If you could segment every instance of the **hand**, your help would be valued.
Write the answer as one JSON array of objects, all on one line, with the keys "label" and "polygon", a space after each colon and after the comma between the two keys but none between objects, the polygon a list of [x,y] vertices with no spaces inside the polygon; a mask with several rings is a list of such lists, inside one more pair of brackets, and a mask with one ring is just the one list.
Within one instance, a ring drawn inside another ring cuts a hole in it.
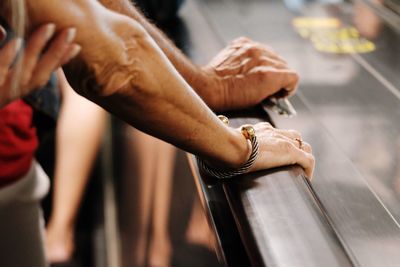
[{"label": "hand", "polygon": [[212,108],[219,110],[238,109],[256,105],[270,96],[283,97],[294,94],[299,80],[298,74],[293,70],[288,67],[287,62],[265,45],[253,41],[247,38],[242,37],[235,40],[224,49],[206,66],[203,69],[207,77],[213,81],[211,85],[207,85],[209,90],[206,95],[205,100]]},{"label": "hand", "polygon": [[254,171],[288,165],[299,164],[304,169],[307,176],[310,180],[312,178],[315,164],[315,160],[313,155],[311,146],[307,143],[301,140],[301,135],[299,132],[292,130],[287,130],[277,129],[273,127],[268,123],[257,123],[254,127],[259,145],[259,154],[255,163],[249,171]]},{"label": "hand", "polygon": [[[47,24],[38,28],[30,37],[25,46],[21,57],[15,62],[18,53],[22,46],[22,39],[18,38],[13,39],[0,49],[0,107],[17,98],[25,95],[32,91],[45,85],[49,79],[52,72],[67,62],[74,57],[80,52],[81,48],[78,44],[73,43],[76,33],[75,28],[70,28],[62,30],[54,37],[56,28],[54,24]],[[4,29],[2,29],[0,36],[4,36]]]}]

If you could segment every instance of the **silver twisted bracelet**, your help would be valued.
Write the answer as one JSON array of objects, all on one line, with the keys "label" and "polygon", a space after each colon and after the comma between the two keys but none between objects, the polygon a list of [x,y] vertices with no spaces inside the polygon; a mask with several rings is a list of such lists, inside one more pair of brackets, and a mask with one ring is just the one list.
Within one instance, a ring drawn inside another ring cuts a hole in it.
[{"label": "silver twisted bracelet", "polygon": [[[259,146],[253,125],[243,125],[241,128],[242,135],[251,142],[252,150],[251,154],[247,162],[240,167],[236,169],[230,170],[221,170],[213,168],[206,164],[203,160],[196,156],[199,168],[201,171],[210,176],[220,179],[226,179],[230,178],[247,173],[249,169],[253,166],[257,158],[259,151]],[[229,124],[229,119],[221,115],[217,117],[219,117],[225,124]]]}]

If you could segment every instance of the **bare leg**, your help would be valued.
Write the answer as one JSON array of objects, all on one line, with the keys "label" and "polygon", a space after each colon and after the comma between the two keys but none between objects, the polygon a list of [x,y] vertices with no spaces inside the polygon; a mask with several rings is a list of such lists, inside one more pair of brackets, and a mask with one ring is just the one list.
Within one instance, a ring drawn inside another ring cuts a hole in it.
[{"label": "bare leg", "polygon": [[56,155],[56,160],[53,203],[53,209],[48,226],[46,236],[46,247],[48,260],[51,262],[57,262],[66,261],[71,258],[74,247],[74,227],[77,213],[90,173],[97,152],[100,145],[104,130],[106,118],[106,112],[101,108],[89,101],[81,97],[70,88],[62,73],[59,76],[60,86],[63,96],[63,103],[57,128]]},{"label": "bare leg", "polygon": [[155,164],[156,168],[156,177],[154,193],[153,222],[153,230],[149,250],[149,266],[160,267],[165,267],[169,266],[172,247],[168,227],[171,198],[172,176],[173,176],[174,166],[176,155],[176,149],[171,145],[157,139],[157,160]]},{"label": "bare leg", "polygon": [[215,239],[212,233],[210,228],[203,210],[201,206],[198,198],[196,198],[193,204],[192,212],[188,227],[186,234],[186,238],[188,242],[193,244],[200,245],[206,247],[211,250],[214,250],[215,244]]},{"label": "bare leg", "polygon": [[154,182],[156,175],[156,171],[157,167],[155,163],[156,161],[158,151],[156,139],[135,129],[132,128],[131,134],[132,138],[132,148],[135,152],[138,164],[139,194],[139,202],[138,221],[139,225],[138,229],[136,247],[133,256],[133,261],[136,266],[144,266],[146,259],[146,253],[148,244],[147,241],[149,229],[152,202],[154,187]]}]

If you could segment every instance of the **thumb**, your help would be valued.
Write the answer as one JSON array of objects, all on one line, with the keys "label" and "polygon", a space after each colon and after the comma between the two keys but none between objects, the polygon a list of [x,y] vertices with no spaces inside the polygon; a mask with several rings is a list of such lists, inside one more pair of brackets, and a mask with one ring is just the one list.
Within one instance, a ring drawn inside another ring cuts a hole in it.
[{"label": "thumb", "polygon": [[5,30],[1,25],[0,27],[0,43],[5,40],[7,34]]}]

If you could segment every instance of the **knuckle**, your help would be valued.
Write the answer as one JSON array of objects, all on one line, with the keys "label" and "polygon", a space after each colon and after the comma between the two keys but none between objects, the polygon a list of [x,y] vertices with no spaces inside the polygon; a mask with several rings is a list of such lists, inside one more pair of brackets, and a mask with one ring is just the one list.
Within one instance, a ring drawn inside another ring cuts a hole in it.
[{"label": "knuckle", "polygon": [[247,43],[243,46],[245,50],[247,56],[252,57],[259,57],[260,51],[258,47],[251,43]]},{"label": "knuckle", "polygon": [[312,155],[311,155],[307,158],[309,158],[309,162],[310,166],[315,166],[315,157]]},{"label": "knuckle", "polygon": [[269,128],[273,128],[271,124],[272,123],[267,122],[266,122],[259,123],[265,127]]},{"label": "knuckle", "polygon": [[266,128],[270,128],[273,126],[268,122],[260,122],[255,125],[257,128],[262,128],[260,129]]},{"label": "knuckle", "polygon": [[259,46],[253,44],[249,47],[251,48],[249,49],[251,54],[255,56],[260,56],[261,52],[261,50]]},{"label": "knuckle", "polygon": [[276,67],[282,69],[288,69],[288,65],[285,63],[279,61],[277,62],[276,63]]},{"label": "knuckle", "polygon": [[288,141],[284,140],[283,140],[281,141],[280,142],[280,146],[281,146],[283,150],[287,152],[292,150],[294,147],[294,145]]},{"label": "knuckle", "polygon": [[260,123],[261,128],[266,131],[270,131],[274,132],[275,129],[273,127],[270,123],[266,122],[261,124]]},{"label": "knuckle", "polygon": [[3,41],[5,38],[7,34],[5,29],[1,26],[0,27],[0,41]]},{"label": "knuckle", "polygon": [[23,74],[20,77],[20,86],[25,87],[29,86],[30,83],[32,78],[32,74],[31,72],[27,72]]},{"label": "knuckle", "polygon": [[281,136],[281,135],[274,131],[270,134],[271,137],[276,138],[280,138]]},{"label": "knuckle", "polygon": [[234,41],[243,42],[250,42],[251,40],[251,39],[245,36],[242,36],[238,38]]},{"label": "knuckle", "polygon": [[262,50],[266,51],[271,54],[275,54],[273,48],[270,46],[266,44],[260,44],[260,46],[264,49]]},{"label": "knuckle", "polygon": [[260,56],[258,60],[263,63],[267,65],[270,65],[272,60],[266,56]]},{"label": "knuckle", "polygon": [[287,131],[290,133],[290,134],[299,138],[301,138],[301,133],[296,130],[291,130],[293,129]]},{"label": "knuckle", "polygon": [[314,169],[315,168],[315,164],[316,164],[315,158],[313,158],[310,162],[311,167]]},{"label": "knuckle", "polygon": [[312,153],[313,152],[312,147],[310,144],[306,143],[305,142],[305,146],[307,150],[307,152]]}]

